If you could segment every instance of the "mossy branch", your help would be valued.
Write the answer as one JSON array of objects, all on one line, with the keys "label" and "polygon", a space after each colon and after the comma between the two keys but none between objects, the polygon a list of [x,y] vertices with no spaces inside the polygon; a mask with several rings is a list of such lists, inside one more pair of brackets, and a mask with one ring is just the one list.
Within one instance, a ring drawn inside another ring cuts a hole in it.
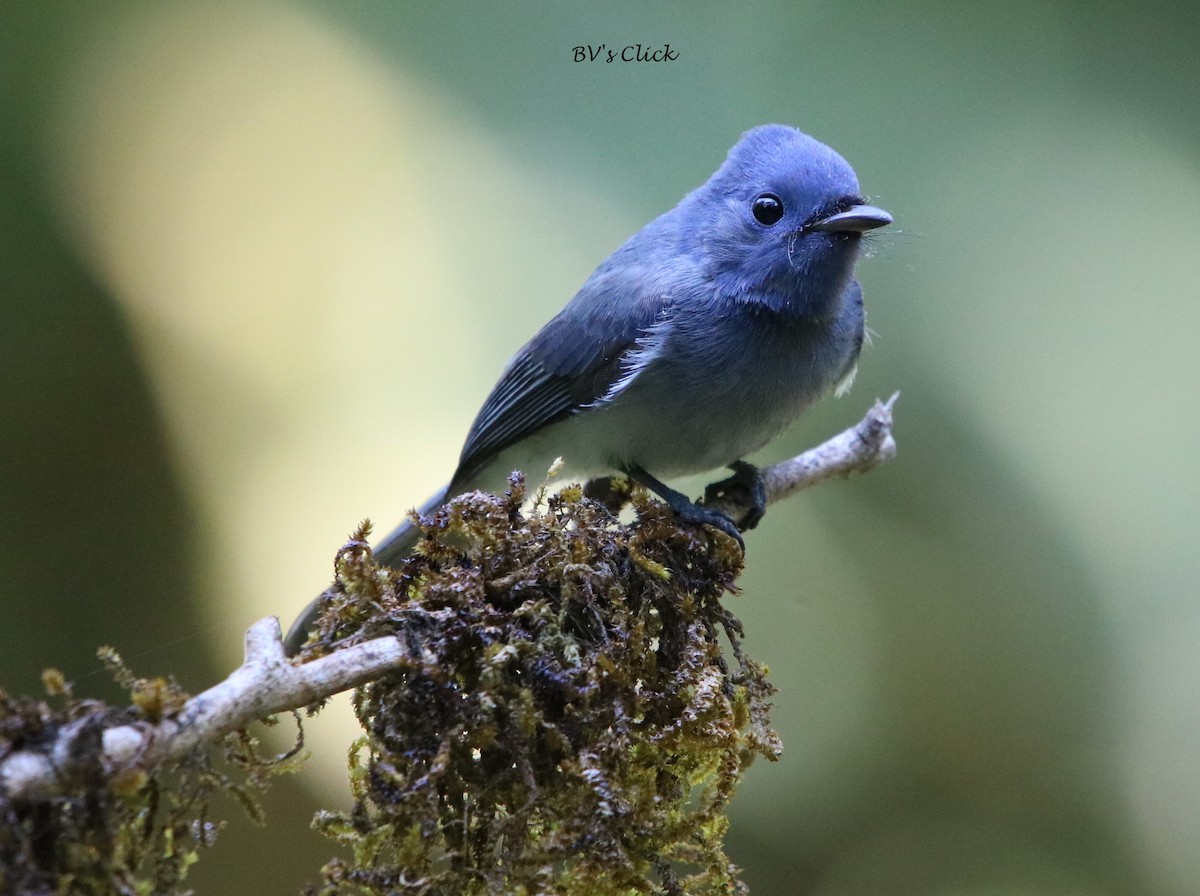
[{"label": "mossy branch", "polygon": [[[313,705],[342,690],[359,687],[354,704],[367,733],[352,764],[353,812],[319,816],[321,829],[351,847],[355,861],[329,863],[322,892],[497,893],[739,892],[736,870],[723,854],[724,809],[753,756],[776,757],[780,746],[767,721],[771,688],[764,669],[742,652],[740,623],[720,602],[741,572],[742,553],[725,534],[683,525],[661,505],[635,490],[636,522],[628,527],[574,486],[524,512],[524,483],[516,476],[507,496],[470,495],[453,501],[425,523],[421,550],[400,572],[377,567],[367,547],[365,526],[339,554],[339,575],[315,634],[299,661],[286,658],[274,616],[256,623],[247,631],[244,664],[223,682],[193,698],[128,675],[136,710],[74,706],[60,717],[8,698],[0,744],[0,846],[18,844],[28,808],[73,793],[140,792],[159,774],[190,761],[260,718]],[[890,413],[893,400],[874,407],[858,425],[803,455],[763,471],[769,503],[822,480],[866,470],[895,455]],[[716,506],[737,518],[736,498],[723,495]],[[22,734],[22,719],[39,730]]]},{"label": "mossy branch", "polygon": [[[191,698],[174,714],[155,723],[143,721],[103,728],[99,744],[105,770],[114,775],[134,767],[149,770],[177,761],[199,746],[216,742],[224,735],[274,714],[299,709],[377,677],[404,662],[421,660],[396,638],[382,638],[355,645],[298,667],[283,652],[278,617],[271,616],[254,623],[245,635],[244,663],[223,682]],[[86,715],[63,726],[52,744],[38,749],[16,750],[0,760],[0,791],[10,799],[34,799],[57,792],[72,777],[73,767],[81,758],[77,746],[95,720]]]}]

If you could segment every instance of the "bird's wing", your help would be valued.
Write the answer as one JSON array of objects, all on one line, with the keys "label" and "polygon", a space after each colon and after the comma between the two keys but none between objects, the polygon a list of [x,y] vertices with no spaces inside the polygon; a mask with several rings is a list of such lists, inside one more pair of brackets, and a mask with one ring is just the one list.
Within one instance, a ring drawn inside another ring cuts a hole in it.
[{"label": "bird's wing", "polygon": [[667,297],[646,292],[623,301],[611,301],[615,288],[631,286],[627,277],[622,284],[602,275],[595,278],[513,358],[479,412],[465,442],[453,483],[467,482],[503,450],[534,433],[605,397],[616,383],[629,373],[626,362],[671,305]]}]

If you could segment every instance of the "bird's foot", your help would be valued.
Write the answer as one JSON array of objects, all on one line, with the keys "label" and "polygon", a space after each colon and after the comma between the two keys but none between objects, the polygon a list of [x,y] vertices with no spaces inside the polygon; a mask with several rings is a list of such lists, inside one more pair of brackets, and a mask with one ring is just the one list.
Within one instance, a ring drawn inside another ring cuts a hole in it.
[{"label": "bird's foot", "polygon": [[631,467],[625,471],[630,478],[656,494],[685,522],[708,525],[718,529],[732,537],[744,551],[744,541],[737,525],[726,515],[718,511],[693,502],[681,493],[667,486],[640,467]]},{"label": "bird's foot", "polygon": [[747,462],[739,460],[730,465],[733,475],[725,479],[707,486],[704,495],[704,503],[712,503],[720,499],[728,500],[748,509],[737,522],[739,527],[743,531],[755,528],[765,515],[767,505],[765,484],[757,467]]},{"label": "bird's foot", "polygon": [[709,525],[722,531],[735,540],[744,552],[745,548],[744,540],[738,526],[727,516],[719,511],[714,510],[693,502],[684,498],[683,503],[677,504],[667,501],[672,510],[683,520],[690,523]]}]

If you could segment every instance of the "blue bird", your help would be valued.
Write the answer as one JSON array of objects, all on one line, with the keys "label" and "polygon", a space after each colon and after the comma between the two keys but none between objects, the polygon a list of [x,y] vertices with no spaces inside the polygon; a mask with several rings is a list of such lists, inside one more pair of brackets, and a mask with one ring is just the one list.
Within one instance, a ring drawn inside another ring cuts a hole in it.
[{"label": "blue bird", "polygon": [[[746,487],[759,503],[740,528],[755,526],[763,512],[757,471],[741,459],[767,444],[823,394],[849,387],[865,332],[862,290],[852,274],[866,232],[892,223],[889,213],[866,202],[851,166],[832,149],[792,127],[765,124],[744,134],[709,180],[628,240],[593,272],[569,303],[515,354],[476,416],[449,484],[420,509],[428,514],[452,497],[479,488],[499,490],[512,469],[541,474],[561,455],[574,476],[622,473],[659,495],[682,519],[716,526],[742,541],[736,523],[665,485],[661,480],[730,466],[735,475],[723,484]],[[379,543],[374,555],[385,565],[397,566],[409,555],[419,533],[407,520]],[[318,610],[315,600],[293,626],[285,642],[290,653],[298,651]]]}]

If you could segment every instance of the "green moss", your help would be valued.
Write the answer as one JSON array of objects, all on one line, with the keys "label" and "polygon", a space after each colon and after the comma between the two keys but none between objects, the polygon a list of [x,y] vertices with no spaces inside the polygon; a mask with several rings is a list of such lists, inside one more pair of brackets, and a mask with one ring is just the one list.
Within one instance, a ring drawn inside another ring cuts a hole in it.
[{"label": "green moss", "polygon": [[762,668],[742,654],[740,624],[720,603],[741,571],[741,550],[725,534],[681,524],[669,510],[635,490],[636,523],[623,525],[602,505],[572,488],[523,514],[524,484],[515,477],[506,496],[474,494],[455,500],[423,523],[425,537],[415,558],[389,577],[373,564],[361,530],[339,557],[339,582],[310,651],[394,633],[425,653],[423,661],[358,690],[354,706],[367,734],[352,764],[353,810],[320,815],[317,826],[352,849],[353,861],[328,864],[322,894],[647,893],[687,894],[736,893],[743,889],[721,844],[728,824],[724,812],[746,767],[756,756],[777,757],[780,745],[767,720],[771,687]]}]

